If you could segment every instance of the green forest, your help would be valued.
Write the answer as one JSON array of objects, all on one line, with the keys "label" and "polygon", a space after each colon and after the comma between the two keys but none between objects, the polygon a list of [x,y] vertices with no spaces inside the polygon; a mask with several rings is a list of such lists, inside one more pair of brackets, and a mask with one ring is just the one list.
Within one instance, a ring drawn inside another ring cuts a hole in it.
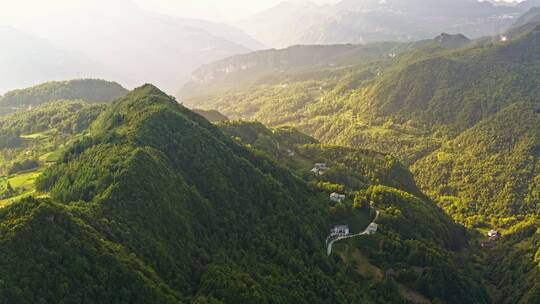
[{"label": "green forest", "polygon": [[540,28],[537,9],[532,9],[502,35],[475,39],[449,34],[415,42],[384,42],[361,45],[307,45],[238,55],[200,67],[175,98],[149,83],[129,91],[117,83],[93,78],[46,83],[0,95],[0,303],[169,303],[216,304],[250,303],[483,304],[540,304]]},{"label": "green forest", "polygon": [[[433,40],[395,46],[384,52],[396,51],[388,58],[342,63],[332,68],[312,66],[309,72],[292,70],[284,82],[272,83],[267,75],[241,88],[221,86],[216,93],[188,96],[183,102],[200,108],[215,109],[232,119],[242,119],[243,123],[233,122],[224,124],[226,133],[275,158],[309,181],[313,179],[305,170],[310,163],[325,162],[333,165],[318,187],[344,191],[359,189],[363,192],[375,185],[392,187],[435,202],[454,221],[468,230],[468,248],[462,257],[483,273],[488,293],[494,303],[533,303],[538,300],[539,268],[535,231],[540,215],[538,191],[538,127],[540,36],[535,10],[531,10],[509,30],[505,41],[489,38],[467,41],[463,37],[443,35]],[[291,128],[309,135],[312,140],[294,145],[294,157],[286,157],[291,145],[280,142],[277,136],[283,131]],[[246,120],[259,121],[273,128],[271,132],[258,130],[259,137],[253,137],[253,130],[243,135],[238,129]],[[502,232],[503,238],[493,250],[485,250],[486,233],[492,229]],[[348,254],[359,254],[355,247],[347,246]],[[378,157],[365,157],[371,153],[379,153]],[[517,267],[521,270],[517,276],[512,269]],[[526,281],[529,288],[518,287]],[[210,82],[209,91],[215,90]],[[226,77],[242,77],[232,74]]]}]

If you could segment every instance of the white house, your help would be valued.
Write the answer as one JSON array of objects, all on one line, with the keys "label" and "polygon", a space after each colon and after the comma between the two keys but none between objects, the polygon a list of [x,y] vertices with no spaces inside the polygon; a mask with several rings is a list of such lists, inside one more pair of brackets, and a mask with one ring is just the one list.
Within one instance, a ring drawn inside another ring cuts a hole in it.
[{"label": "white house", "polygon": [[331,229],[331,235],[337,235],[341,236],[344,235],[348,235],[350,232],[350,230],[348,226],[346,225],[338,225]]},{"label": "white house", "polygon": [[329,169],[329,168],[326,163],[316,163],[311,171],[312,172],[317,175],[323,175],[325,171]]},{"label": "white house", "polygon": [[330,194],[330,199],[331,201],[339,203],[345,200],[346,196],[342,194],[336,193],[335,192]]},{"label": "white house", "polygon": [[501,234],[496,230],[493,229],[489,231],[487,235],[490,241],[494,241],[498,240],[501,236]]},{"label": "white house", "polygon": [[375,234],[377,232],[378,226],[376,223],[373,223],[369,224],[369,225],[366,230],[369,235]]}]

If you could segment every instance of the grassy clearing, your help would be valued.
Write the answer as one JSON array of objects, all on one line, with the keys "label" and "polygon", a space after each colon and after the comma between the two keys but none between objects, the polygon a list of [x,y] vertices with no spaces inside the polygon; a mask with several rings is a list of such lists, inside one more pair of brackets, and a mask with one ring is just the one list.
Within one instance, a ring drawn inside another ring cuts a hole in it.
[{"label": "grassy clearing", "polygon": [[19,194],[15,196],[2,200],[0,200],[0,207],[3,207],[11,203],[24,197],[30,196],[35,194],[35,188],[34,183],[36,179],[41,173],[41,171],[35,171],[27,173],[15,175],[7,178],[5,182],[9,182],[13,189]]},{"label": "grassy clearing", "polygon": [[43,155],[39,157],[39,161],[46,164],[52,163],[56,163],[59,159],[62,153],[62,149],[58,149],[58,150],[44,154]]},{"label": "grassy clearing", "polygon": [[21,138],[31,140],[44,140],[49,138],[51,136],[46,132],[39,132],[41,133],[28,134],[20,135]]},{"label": "grassy clearing", "polygon": [[13,188],[16,191],[21,189],[26,192],[35,190],[34,189],[34,182],[36,179],[41,173],[40,171],[36,171],[27,173],[21,174],[19,174],[9,178],[8,179],[9,182]]}]

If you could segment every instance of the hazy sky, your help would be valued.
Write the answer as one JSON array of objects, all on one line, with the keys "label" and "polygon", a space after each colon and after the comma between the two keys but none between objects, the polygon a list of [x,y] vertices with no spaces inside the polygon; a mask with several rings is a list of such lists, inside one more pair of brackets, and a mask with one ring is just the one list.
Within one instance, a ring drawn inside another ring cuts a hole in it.
[{"label": "hazy sky", "polygon": [[[223,21],[234,22],[259,11],[270,7],[282,1],[280,0],[132,0],[140,6],[147,9],[160,12],[183,17],[210,19],[217,21]],[[105,7],[115,2],[126,2],[126,0],[15,0],[0,0],[0,24],[14,24],[23,21],[27,22],[36,16],[42,16],[50,12],[76,7],[83,6],[89,2],[103,1]],[[313,2],[320,3],[334,3],[339,0],[313,0]]]}]

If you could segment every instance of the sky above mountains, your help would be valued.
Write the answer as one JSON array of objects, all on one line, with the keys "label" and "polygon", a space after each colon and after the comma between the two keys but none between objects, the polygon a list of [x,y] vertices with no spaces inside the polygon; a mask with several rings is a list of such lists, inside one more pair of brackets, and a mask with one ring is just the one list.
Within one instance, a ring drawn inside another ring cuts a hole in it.
[{"label": "sky above mountains", "polygon": [[[132,0],[142,8],[181,17],[208,19],[215,21],[230,22],[234,22],[260,11],[272,7],[283,0],[175,0]],[[0,11],[0,23],[10,23],[30,20],[37,15],[42,16],[55,11],[88,6],[89,0],[20,0],[16,1],[8,0],[0,0],[2,7]],[[112,1],[96,0],[89,2],[94,4],[99,1],[103,2],[103,5],[112,7],[120,5],[124,5],[131,0],[116,0]],[[319,4],[332,3],[338,2],[338,0],[313,0],[312,2]],[[298,2],[306,2],[309,0],[292,0]]]},{"label": "sky above mountains", "polygon": [[[170,93],[175,93],[189,78],[190,73],[201,65],[234,55],[267,48],[279,48],[297,44],[365,43],[375,41],[406,41],[431,38],[443,31],[466,33],[469,28],[479,32],[475,37],[499,32],[500,22],[488,15],[487,22],[471,25],[470,21],[485,21],[485,16],[475,16],[448,21],[453,27],[434,24],[424,18],[450,13],[437,6],[429,5],[435,12],[421,12],[422,16],[395,15],[395,5],[406,11],[415,11],[425,4],[458,2],[478,6],[472,0],[287,0],[301,5],[280,4],[281,0],[20,0],[0,0],[0,38],[9,48],[0,49],[0,62],[6,72],[0,72],[0,94],[10,89],[31,85],[46,80],[61,80],[84,77],[97,77],[117,80],[127,87],[133,87],[145,82],[155,83]],[[367,7],[382,6],[379,13],[363,12],[364,3]],[[470,10],[451,6],[454,11],[462,13]],[[328,7],[314,5],[336,4]],[[402,2],[410,5],[401,8]],[[199,21],[203,18],[214,22]],[[486,6],[479,6],[482,12]],[[463,24],[468,28],[457,27]]]}]

